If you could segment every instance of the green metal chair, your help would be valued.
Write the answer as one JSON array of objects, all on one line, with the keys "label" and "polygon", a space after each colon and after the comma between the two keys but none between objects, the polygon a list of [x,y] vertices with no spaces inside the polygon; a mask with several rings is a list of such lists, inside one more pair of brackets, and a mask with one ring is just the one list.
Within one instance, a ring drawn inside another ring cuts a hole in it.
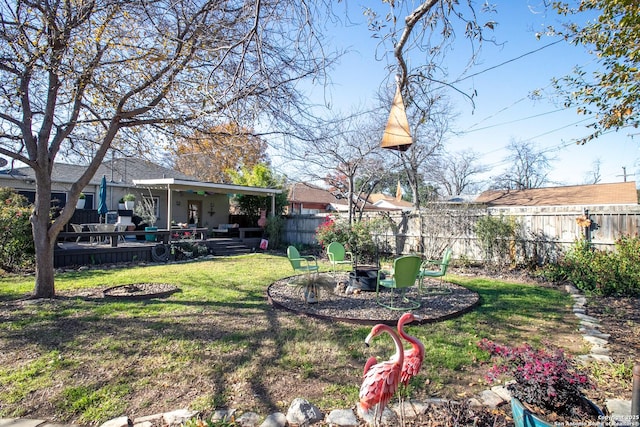
[{"label": "green metal chair", "polygon": [[293,246],[289,246],[287,250],[287,256],[295,273],[296,272],[301,272],[305,274],[305,280],[302,282],[295,280],[290,280],[289,284],[300,288],[305,303],[317,303],[319,295],[319,288],[317,280],[312,280],[311,273],[317,274],[319,272],[319,268],[316,257],[312,255],[301,256],[298,250]]},{"label": "green metal chair", "polygon": [[307,274],[307,278],[310,279],[310,274],[319,272],[319,268],[316,257],[312,255],[301,256],[298,250],[293,246],[289,246],[287,250],[287,256],[292,267],[295,272],[301,272]]},{"label": "green metal chair", "polygon": [[[378,277],[376,289],[376,302],[382,306],[392,310],[410,310],[420,308],[420,302],[414,299],[411,299],[406,296],[406,291],[410,288],[415,285],[420,269],[423,260],[418,255],[406,255],[395,259],[393,265],[393,271],[390,277],[385,279],[381,278],[381,274],[390,274],[381,270],[378,271]],[[380,292],[381,287],[389,289],[389,292]]]},{"label": "green metal chair", "polygon": [[332,274],[335,276],[337,266],[347,264],[353,264],[353,253],[346,251],[344,246],[339,242],[333,242],[328,245],[326,250],[329,261],[332,267]]},{"label": "green metal chair", "polygon": [[[422,293],[434,294],[435,293],[450,293],[451,290],[442,286],[443,282],[443,278],[446,274],[452,255],[452,250],[448,248],[444,252],[442,260],[425,260],[422,264],[419,274],[419,288]],[[440,285],[436,286],[432,285],[428,286],[424,285],[424,277],[433,278],[440,278]],[[433,266],[439,266],[438,270],[429,269],[429,267],[433,268]]]}]

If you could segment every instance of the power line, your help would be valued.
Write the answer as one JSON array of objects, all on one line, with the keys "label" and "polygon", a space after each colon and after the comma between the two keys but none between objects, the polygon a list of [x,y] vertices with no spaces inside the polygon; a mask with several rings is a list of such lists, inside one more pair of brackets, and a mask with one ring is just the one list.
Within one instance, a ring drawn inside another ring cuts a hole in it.
[{"label": "power line", "polygon": [[542,50],[564,41],[564,39],[560,39],[550,43],[534,50],[525,53],[496,65],[477,72],[467,76],[463,77],[451,82],[451,84],[455,84],[468,79],[500,67],[523,58],[527,56],[538,52]]},{"label": "power line", "polygon": [[[470,129],[478,124],[472,126],[468,130],[461,132],[464,134],[472,133],[473,132],[485,130],[504,125],[506,125],[522,121],[539,117],[558,112],[566,110],[562,108],[546,112],[541,113],[534,115],[512,120],[507,122],[503,122],[475,129]],[[497,114],[511,107],[511,106],[495,113]]]}]

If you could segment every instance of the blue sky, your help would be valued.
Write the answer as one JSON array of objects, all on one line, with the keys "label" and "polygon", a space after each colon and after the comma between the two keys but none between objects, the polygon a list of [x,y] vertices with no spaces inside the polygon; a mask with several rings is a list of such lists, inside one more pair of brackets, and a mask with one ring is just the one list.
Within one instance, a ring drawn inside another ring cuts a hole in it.
[{"label": "blue sky", "polygon": [[[551,79],[570,73],[574,66],[594,64],[593,57],[587,54],[584,48],[571,46],[564,42],[543,48],[557,39],[547,37],[535,38],[535,32],[542,30],[548,24],[557,24],[558,16],[552,11],[545,13],[541,0],[496,0],[497,12],[493,18],[499,23],[493,33],[499,45],[483,44],[478,63],[465,75],[478,74],[459,83],[457,87],[468,93],[476,90],[475,107],[462,96],[452,91],[448,93],[458,118],[450,125],[459,132],[450,137],[446,143],[448,152],[471,148],[480,154],[482,163],[494,167],[487,176],[499,174],[506,166],[503,160],[507,153],[505,148],[511,140],[531,140],[535,146],[555,159],[549,179],[560,186],[585,183],[585,174],[593,170],[593,161],[600,160],[601,182],[621,182],[624,166],[630,181],[640,181],[638,139],[633,139],[629,130],[613,132],[579,147],[574,141],[588,134],[590,130],[584,127],[585,118],[546,99],[532,100],[528,97],[533,90],[550,88]],[[386,63],[375,59],[377,41],[372,39],[361,11],[363,5],[374,5],[373,1],[360,0],[348,2],[350,24],[339,23],[332,29],[334,45],[351,50],[331,74],[332,85],[326,94],[319,90],[316,95],[320,101],[327,95],[333,106],[342,112],[374,104],[376,92],[386,78]],[[450,71],[450,78],[456,76],[469,59],[468,43],[460,37],[453,51],[449,52],[444,64]]]}]

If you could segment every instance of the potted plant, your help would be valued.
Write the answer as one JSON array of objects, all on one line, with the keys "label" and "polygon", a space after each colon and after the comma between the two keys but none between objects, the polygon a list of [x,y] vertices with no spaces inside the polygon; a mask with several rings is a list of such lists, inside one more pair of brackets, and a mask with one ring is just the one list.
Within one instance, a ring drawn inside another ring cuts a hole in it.
[{"label": "potted plant", "polygon": [[559,423],[590,420],[597,426],[604,413],[584,395],[584,391],[595,387],[585,373],[578,368],[573,360],[566,356],[560,348],[550,351],[535,349],[527,344],[517,347],[511,347],[497,344],[485,338],[477,345],[499,361],[489,369],[486,378],[491,382],[505,376],[514,380],[506,385],[511,394],[511,406],[516,427],[553,426]]},{"label": "potted plant", "polygon": [[129,193],[125,195],[124,195],[123,199],[126,211],[127,210],[132,210],[134,209],[135,199],[136,199],[134,194]]},{"label": "potted plant", "polygon": [[124,198],[120,198],[118,202],[118,209],[121,210],[125,210],[125,207]]},{"label": "potted plant", "polygon": [[[144,231],[157,231],[158,228],[155,225],[157,218],[155,214],[155,206],[152,197],[146,198],[143,197],[141,202],[135,206],[135,214],[141,218],[143,222],[147,224]],[[156,234],[154,233],[152,234],[146,234],[144,238],[148,241],[156,241]]]},{"label": "potted plant", "polygon": [[81,192],[79,196],[79,198],[76,205],[76,209],[84,209],[86,200],[85,199],[86,196]]}]

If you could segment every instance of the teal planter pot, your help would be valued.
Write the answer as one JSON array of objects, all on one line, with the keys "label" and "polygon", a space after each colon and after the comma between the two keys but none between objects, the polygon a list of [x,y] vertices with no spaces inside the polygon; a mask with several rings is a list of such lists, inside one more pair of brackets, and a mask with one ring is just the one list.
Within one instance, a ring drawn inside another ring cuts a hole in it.
[{"label": "teal planter pot", "polygon": [[[147,234],[146,233],[145,238],[146,241],[155,242],[156,240],[157,235],[155,234]],[[152,227],[145,227],[145,231],[157,231],[158,229],[158,227],[154,227],[156,226]]]},{"label": "teal planter pot", "polygon": [[[517,399],[512,397],[511,402],[512,413],[514,420],[515,427],[557,427],[557,424],[547,422],[535,415],[522,405],[522,403]],[[604,415],[600,408],[588,399],[584,398],[584,399],[594,410],[598,415],[602,416]],[[604,425],[602,421],[605,417],[600,417],[597,421],[587,425],[594,426],[602,426]]]}]

